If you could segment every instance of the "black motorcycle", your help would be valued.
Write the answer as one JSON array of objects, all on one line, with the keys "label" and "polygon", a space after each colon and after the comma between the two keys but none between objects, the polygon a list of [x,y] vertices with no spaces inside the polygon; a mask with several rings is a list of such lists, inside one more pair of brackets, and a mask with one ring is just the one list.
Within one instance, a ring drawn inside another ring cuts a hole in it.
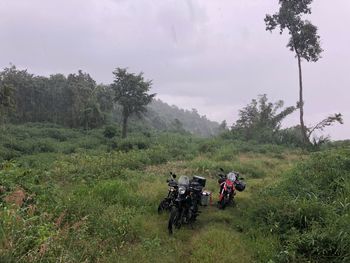
[{"label": "black motorcycle", "polygon": [[192,228],[192,225],[195,221],[200,212],[198,209],[198,205],[200,204],[203,189],[205,185],[205,178],[203,178],[195,175],[191,181],[187,176],[181,176],[178,181],[178,194],[176,199],[171,208],[168,224],[168,228],[169,234],[173,234],[173,226],[178,229],[184,224],[189,224]]},{"label": "black motorcycle", "polygon": [[170,178],[165,182],[167,182],[169,187],[168,190],[168,194],[160,203],[158,207],[158,213],[160,214],[164,211],[170,211],[172,206],[175,201],[175,200],[178,195],[178,184],[175,179],[176,179],[176,174],[170,172]]}]

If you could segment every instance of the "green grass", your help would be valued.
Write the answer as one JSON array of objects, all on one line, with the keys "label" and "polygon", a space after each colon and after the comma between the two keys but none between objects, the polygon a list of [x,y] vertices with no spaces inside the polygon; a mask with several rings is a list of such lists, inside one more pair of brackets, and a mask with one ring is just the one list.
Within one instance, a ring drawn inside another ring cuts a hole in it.
[{"label": "green grass", "polygon": [[[347,259],[348,224],[349,168],[349,153],[341,149],[310,155],[301,151],[272,145],[260,145],[216,138],[210,139],[200,139],[186,135],[166,133],[142,135],[132,132],[129,138],[123,140],[118,135],[112,138],[104,138],[104,129],[89,131],[69,130],[54,126],[38,124],[8,126],[5,132],[0,135],[0,158],[2,162],[0,173],[0,262],[178,262],[211,262],[215,260],[223,262],[297,262],[322,262],[321,254],[337,253],[339,261]],[[157,215],[158,202],[167,194],[166,180],[170,171],[183,175],[201,175],[207,178],[207,189],[214,192],[214,204],[218,196],[217,173],[220,167],[241,172],[247,183],[247,190],[237,194],[237,206],[222,211],[213,206],[202,208],[202,213],[192,229],[186,225],[170,237],[167,232],[168,214]],[[8,201],[17,190],[25,194],[25,199],[21,206],[17,206]],[[330,189],[340,189],[344,190],[331,193]],[[306,160],[296,166],[299,160]],[[322,235],[324,229],[327,236]]]}]

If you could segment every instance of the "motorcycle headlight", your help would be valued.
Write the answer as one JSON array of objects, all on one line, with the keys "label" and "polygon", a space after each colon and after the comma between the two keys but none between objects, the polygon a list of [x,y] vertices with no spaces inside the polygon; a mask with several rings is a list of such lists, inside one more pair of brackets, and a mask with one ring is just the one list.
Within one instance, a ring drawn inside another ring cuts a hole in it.
[{"label": "motorcycle headlight", "polygon": [[185,194],[186,190],[184,187],[180,187],[179,190],[179,194],[181,195]]},{"label": "motorcycle headlight", "polygon": [[175,189],[174,187],[170,187],[169,190],[170,191],[172,192],[176,190]]}]

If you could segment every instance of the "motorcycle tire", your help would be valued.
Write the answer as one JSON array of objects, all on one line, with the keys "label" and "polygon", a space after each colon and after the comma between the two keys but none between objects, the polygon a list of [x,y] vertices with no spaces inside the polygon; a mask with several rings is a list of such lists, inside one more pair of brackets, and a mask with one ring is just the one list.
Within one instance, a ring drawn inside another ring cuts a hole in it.
[{"label": "motorcycle tire", "polygon": [[224,197],[219,201],[219,208],[223,210],[225,209],[226,205],[226,201]]},{"label": "motorcycle tire", "polygon": [[180,212],[178,208],[173,206],[171,209],[170,215],[168,223],[168,228],[169,234],[173,234],[173,226],[175,226],[178,230],[181,226],[181,217]]},{"label": "motorcycle tire", "polygon": [[162,200],[158,207],[158,214],[161,214],[163,211],[168,209],[169,208],[169,204],[167,200],[163,200],[163,202]]},{"label": "motorcycle tire", "polygon": [[229,202],[230,206],[235,207],[236,207],[236,203],[235,198],[230,198]]}]

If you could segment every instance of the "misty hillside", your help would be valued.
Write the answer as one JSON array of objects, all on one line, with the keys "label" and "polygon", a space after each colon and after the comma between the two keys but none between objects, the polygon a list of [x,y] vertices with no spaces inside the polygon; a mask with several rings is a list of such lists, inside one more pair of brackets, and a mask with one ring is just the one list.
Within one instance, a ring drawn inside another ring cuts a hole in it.
[{"label": "misty hillside", "polygon": [[[143,113],[141,118],[137,116],[133,116],[130,120],[131,128],[140,127],[140,125],[144,128],[153,129],[160,131],[168,131],[184,133],[187,132],[202,137],[209,137],[217,135],[220,130],[219,123],[207,119],[206,116],[201,116],[199,112],[195,109],[191,111],[182,109],[174,105],[171,106],[159,99],[155,99],[146,107],[147,111]],[[112,116],[112,122],[121,123],[122,121],[121,107],[119,105],[115,105]]]},{"label": "misty hillside", "polygon": [[[201,116],[196,109],[192,109],[192,111],[181,109],[174,105],[170,106],[166,103],[163,102],[159,99],[155,99],[148,107],[148,112],[154,116],[153,120],[162,121],[165,125],[171,129],[182,128],[180,127],[176,127],[177,124],[183,125],[183,129],[192,133],[201,136],[206,137],[218,134],[219,125],[217,122],[211,121],[206,118],[206,116]],[[176,121],[178,119],[179,123]]]}]

